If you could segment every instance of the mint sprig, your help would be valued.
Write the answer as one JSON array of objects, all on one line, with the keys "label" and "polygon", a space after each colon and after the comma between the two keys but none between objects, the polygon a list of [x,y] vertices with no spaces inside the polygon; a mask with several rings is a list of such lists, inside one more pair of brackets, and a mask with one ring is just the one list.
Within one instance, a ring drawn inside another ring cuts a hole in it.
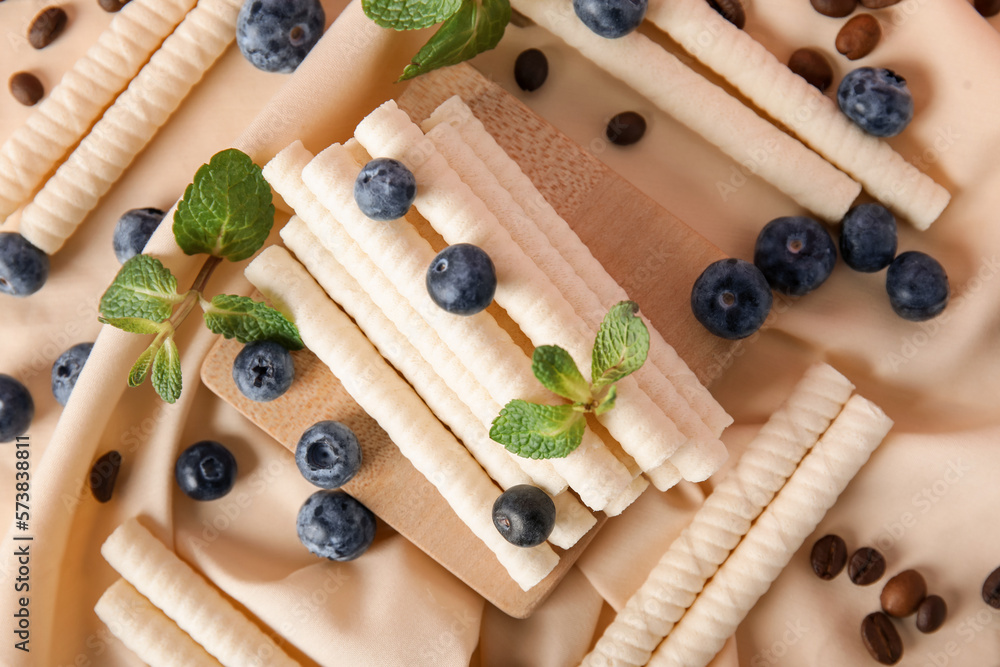
[{"label": "mint sprig", "polygon": [[457,12],[463,0],[437,0],[433,2],[405,0],[362,0],[362,8],[365,14],[379,26],[393,29],[399,31],[425,28],[441,22],[448,18]]},{"label": "mint sprig", "polygon": [[649,334],[644,322],[638,316],[638,305],[630,301],[623,301],[612,307],[599,328],[592,353],[591,383],[587,383],[570,354],[559,346],[549,345],[536,348],[532,360],[532,370],[537,379],[552,392],[570,400],[573,404],[552,406],[515,399],[506,404],[491,424],[490,437],[517,455],[529,458],[559,458],[567,456],[581,444],[588,411],[600,416],[614,407],[617,397],[616,382],[639,369],[646,360],[649,346]]},{"label": "mint sprig", "polygon": [[183,384],[179,350],[174,339],[176,329],[198,302],[204,306],[206,323],[211,331],[246,342],[263,339],[272,340],[295,350],[303,346],[297,327],[276,310],[246,297],[221,295],[206,301],[203,292],[211,275],[222,260],[239,261],[249,258],[264,244],[273,225],[274,209],[270,187],[264,179],[260,168],[246,155],[235,149],[227,149],[217,154],[197,171],[174,215],[173,232],[178,244],[186,254],[209,254],[188,292],[178,293],[176,277],[158,260],[148,255],[137,255],[124,264],[100,300],[100,321],[130,333],[155,335],[154,339],[133,365],[128,377],[129,386],[139,386],[149,376],[154,389],[163,400],[173,403],[180,397]]}]

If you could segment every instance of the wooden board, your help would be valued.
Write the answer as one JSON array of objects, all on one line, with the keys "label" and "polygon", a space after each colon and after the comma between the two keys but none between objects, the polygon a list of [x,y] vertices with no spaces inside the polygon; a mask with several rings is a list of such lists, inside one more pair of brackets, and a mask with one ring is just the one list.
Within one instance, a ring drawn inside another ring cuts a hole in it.
[{"label": "wooden board", "polygon": [[[440,70],[416,79],[396,101],[417,123],[427,117],[440,102],[458,93],[503,147],[511,154],[550,202],[570,224],[699,376],[733,344],[709,335],[692,317],[688,301],[692,283],[706,265],[723,257],[721,252],[685,225],[468,65]],[[242,396],[231,379],[232,362],[241,347],[237,342],[219,339],[202,367],[202,380],[213,391],[293,452],[301,433],[318,420],[333,419],[344,422],[358,434],[365,460],[360,473],[343,488],[368,506],[379,517],[506,614],[525,619],[549,595],[607,519],[600,513],[597,526],[569,551],[560,551],[560,565],[542,582],[528,592],[521,591],[490,552],[456,516],[430,483],[401,455],[382,429],[352,400],[332,373],[308,349],[294,353],[297,379],[285,395],[270,403],[256,403]]]}]

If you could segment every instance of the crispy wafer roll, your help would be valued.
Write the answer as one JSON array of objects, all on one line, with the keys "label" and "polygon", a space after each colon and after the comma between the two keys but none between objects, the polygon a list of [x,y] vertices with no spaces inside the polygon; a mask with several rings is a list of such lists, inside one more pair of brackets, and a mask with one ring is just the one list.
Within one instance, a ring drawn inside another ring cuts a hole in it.
[{"label": "crispy wafer roll", "polygon": [[928,228],[939,216],[950,200],[950,194],[898,154],[885,142],[864,132],[844,115],[833,100],[795,74],[748,34],[729,23],[702,0],[650,0],[646,17],[675,40],[700,61],[722,76],[770,116],[790,129],[804,142],[857,180],[881,202],[922,230]]},{"label": "crispy wafer roll", "polygon": [[102,555],[121,576],[226,667],[236,667],[257,663],[257,655],[268,654],[268,665],[297,667],[298,663],[290,658],[265,634],[230,603],[210,584],[133,518],[123,523],[110,535],[101,548]]},{"label": "crispy wafer roll", "polygon": [[[49,254],[55,253],[76,229],[138,154],[148,143],[198,81],[234,38],[237,15],[242,4],[242,0],[201,0],[166,40],[68,158],[37,194],[33,202],[23,210],[19,231],[28,240]],[[53,243],[53,238],[60,239],[58,244]]]},{"label": "crispy wafer roll", "polygon": [[246,268],[246,276],[272,303],[295,321],[305,344],[329,367],[360,406],[379,423],[403,454],[437,489],[448,504],[477,537],[482,540],[523,590],[529,590],[545,578],[558,563],[558,557],[547,544],[523,548],[512,545],[501,536],[492,523],[492,507],[500,492],[467,451],[437,419],[411,388],[381,356],[355,324],[329,300],[305,269],[281,247],[269,247]]},{"label": "crispy wafer roll", "polygon": [[804,541],[816,528],[830,508],[890,430],[892,422],[879,407],[856,394],[846,404],[841,412],[774,499],[761,514],[743,539],[654,654],[648,665],[662,667],[703,667],[711,661],[747,614],[775,580]]},{"label": "crispy wafer roll", "polygon": [[211,656],[173,621],[152,604],[124,579],[119,579],[108,588],[95,605],[94,611],[113,634],[143,662],[151,667],[219,667],[220,663]]},{"label": "crispy wafer roll", "polygon": [[124,89],[157,48],[195,4],[197,0],[132,0],[116,14],[94,44],[73,66],[33,111],[24,124],[13,132],[0,149],[0,222],[27,201],[46,176],[75,144],[80,141],[104,110]]},{"label": "crispy wafer roll", "polygon": [[511,6],[577,49],[587,58],[643,95],[677,120],[703,137],[738,162],[749,166],[754,172],[798,203],[828,222],[839,222],[861,190],[859,185],[800,142],[779,130],[725,91],[696,73],[638,31],[616,39],[606,39],[595,34],[576,17],[571,4],[557,0],[513,0]]},{"label": "crispy wafer roll", "polygon": [[853,384],[830,366],[818,363],[808,370],[783,405],[776,410],[747,448],[731,472],[716,487],[693,518],[691,523],[671,545],[642,585],[603,634],[583,664],[592,667],[611,665],[618,667],[645,665],[653,650],[668,633],[747,531],[753,521],[784,484],[804,456],[839,413],[853,390]]}]

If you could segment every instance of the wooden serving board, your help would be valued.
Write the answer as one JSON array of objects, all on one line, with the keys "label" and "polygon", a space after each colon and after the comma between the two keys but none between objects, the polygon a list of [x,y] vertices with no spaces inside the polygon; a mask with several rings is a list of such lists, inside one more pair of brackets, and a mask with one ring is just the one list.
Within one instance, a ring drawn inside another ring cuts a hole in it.
[{"label": "wooden serving board", "polygon": [[[419,123],[444,100],[458,93],[609,271],[700,377],[733,344],[708,334],[690,313],[689,294],[694,281],[707,264],[723,257],[722,252],[509,95],[465,64],[419,76],[396,100]],[[201,368],[204,384],[293,452],[302,432],[318,420],[335,419],[353,428],[362,444],[364,462],[359,474],[344,487],[383,520],[506,614],[525,619],[549,595],[607,519],[598,513],[598,524],[572,549],[560,553],[560,565],[542,582],[526,593],[519,588],[489,551],[458,518],[431,484],[402,456],[382,429],[353,401],[333,374],[308,350],[295,352],[296,380],[285,395],[270,403],[256,403],[242,396],[231,379],[232,362],[242,345],[220,338]]]}]

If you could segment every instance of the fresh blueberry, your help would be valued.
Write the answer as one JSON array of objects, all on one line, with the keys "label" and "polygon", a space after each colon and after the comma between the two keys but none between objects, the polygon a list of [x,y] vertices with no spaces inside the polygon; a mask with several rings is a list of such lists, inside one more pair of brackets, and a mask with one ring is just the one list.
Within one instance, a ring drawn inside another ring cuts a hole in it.
[{"label": "fresh blueberry", "polygon": [[619,38],[635,30],[641,23],[646,13],[648,4],[648,0],[572,0],[575,13],[586,26],[599,36],[607,38]]},{"label": "fresh blueberry", "polygon": [[17,232],[0,232],[0,293],[21,297],[27,296],[39,290],[46,282],[49,272],[49,260],[48,255],[36,247]]},{"label": "fresh blueberry", "polygon": [[236,40],[240,51],[251,64],[263,71],[287,73],[294,71],[322,36],[325,22],[325,13],[319,0],[246,0],[237,17]]},{"label": "fresh blueberry", "polygon": [[16,379],[6,374],[0,374],[0,442],[9,442],[26,432],[34,416],[34,404],[28,389]]},{"label": "fresh blueberry", "polygon": [[837,256],[836,246],[829,232],[819,222],[804,216],[778,217],[765,225],[758,236],[755,247],[754,263],[761,271],[772,288],[785,294],[799,296],[816,289],[829,277],[835,265]]},{"label": "fresh blueberry", "polygon": [[694,283],[691,296],[691,306],[695,318],[713,334],[731,340],[745,338],[759,329],[767,318],[772,305],[773,295],[765,277],[756,266],[743,260],[732,258],[716,261],[708,266]]},{"label": "fresh blueberry", "polygon": [[51,373],[51,383],[53,395],[60,405],[65,406],[68,401],[80,374],[90,354],[94,344],[89,342],[75,344],[59,356],[53,365]]},{"label": "fresh blueberry", "polygon": [[904,78],[889,69],[866,67],[861,67],[850,72],[845,76],[838,87],[837,98],[840,109],[855,123],[869,134],[880,137],[889,137],[897,135],[909,124],[913,115],[913,101]]},{"label": "fresh blueberry", "polygon": [[356,436],[350,428],[339,422],[329,420],[316,423],[305,431],[298,442],[295,453],[296,464],[306,480],[321,488],[328,489],[338,488],[354,477],[360,468],[362,461],[362,452]]},{"label": "fresh blueberry", "polygon": [[367,507],[345,492],[324,490],[315,493],[308,498],[298,513],[297,528],[299,538],[311,553],[331,560],[342,561],[352,560],[363,554],[373,542],[376,527],[375,516]]},{"label": "fresh blueberry", "polygon": [[942,312],[947,305],[950,290],[947,275],[939,262],[925,253],[914,251],[900,253],[890,264],[887,272],[886,287],[893,310],[902,318],[913,321],[921,321],[933,318]]},{"label": "fresh blueberry", "polygon": [[847,265],[855,270],[868,273],[876,272],[888,266],[895,256],[897,247],[896,221],[892,213],[882,205],[875,203],[865,203],[852,208],[843,219],[840,234],[840,251]]},{"label": "fresh blueberry", "polygon": [[254,401],[263,402],[274,400],[286,392],[294,380],[294,363],[290,352],[277,342],[263,340],[246,344],[234,360],[232,370],[233,380],[243,395]]},{"label": "fresh blueberry", "polygon": [[389,158],[375,158],[364,166],[356,179],[354,187],[354,198],[360,210],[369,218],[379,221],[389,221],[397,219],[406,214],[416,197],[416,181],[412,172],[399,161]]},{"label": "fresh blueberry", "polygon": [[524,484],[511,487],[499,496],[493,505],[492,512],[493,523],[502,536],[513,545],[521,547],[532,547],[543,543],[552,532],[556,518],[556,510],[553,500],[542,490],[534,486]]},{"label": "fresh blueberry", "polygon": [[234,485],[237,474],[237,465],[235,459],[228,449],[216,441],[205,440],[196,443],[182,452],[175,463],[175,478],[182,491],[192,499],[200,501],[214,500],[225,496]]},{"label": "fresh blueberry", "polygon": [[113,235],[113,247],[117,259],[121,265],[135,255],[140,254],[165,215],[164,211],[154,208],[136,208],[125,212],[117,221]]},{"label": "fresh blueberry", "polygon": [[514,66],[514,75],[515,81],[520,88],[527,92],[532,92],[540,88],[548,77],[548,63],[547,58],[543,52],[535,48],[530,48],[518,54]]},{"label": "fresh blueberry", "polygon": [[426,274],[426,286],[431,299],[439,306],[451,314],[472,315],[485,309],[492,301],[496,290],[497,282],[495,268],[492,261],[485,251],[474,245],[463,243],[449,246],[440,252],[431,263]]}]

